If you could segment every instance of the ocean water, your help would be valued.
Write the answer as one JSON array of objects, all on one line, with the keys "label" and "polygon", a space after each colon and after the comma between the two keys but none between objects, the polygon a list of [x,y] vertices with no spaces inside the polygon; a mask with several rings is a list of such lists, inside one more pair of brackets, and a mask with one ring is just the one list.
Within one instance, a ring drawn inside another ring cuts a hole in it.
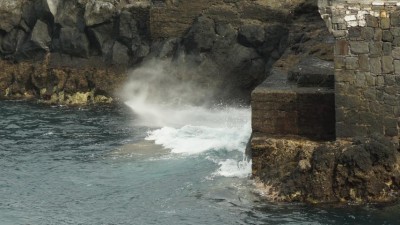
[{"label": "ocean water", "polygon": [[[390,224],[400,224],[400,207],[396,205],[383,207],[373,205],[361,206],[309,206],[301,204],[271,203],[261,198],[249,177],[251,164],[244,157],[244,149],[250,134],[250,110],[246,108],[231,108],[227,107],[208,109],[209,115],[216,115],[217,121],[213,120],[199,124],[200,118],[192,121],[181,119],[182,124],[158,126],[145,126],[141,123],[140,116],[127,106],[109,107],[75,107],[49,106],[20,101],[0,101],[0,225],[29,224],[228,224]],[[194,113],[200,108],[183,109],[181,116],[188,112]]]}]

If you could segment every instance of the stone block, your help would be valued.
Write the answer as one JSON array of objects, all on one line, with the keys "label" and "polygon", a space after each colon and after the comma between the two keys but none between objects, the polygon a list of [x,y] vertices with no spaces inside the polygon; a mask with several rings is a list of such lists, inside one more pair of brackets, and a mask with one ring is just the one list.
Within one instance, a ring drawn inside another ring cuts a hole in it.
[{"label": "stone block", "polygon": [[376,78],[376,86],[379,87],[383,87],[385,84],[384,77],[382,75],[378,75]]},{"label": "stone block", "polygon": [[376,81],[376,76],[370,74],[369,73],[367,77],[366,75],[366,81],[368,86],[374,86]]},{"label": "stone block", "polygon": [[355,54],[365,54],[369,53],[369,43],[365,41],[350,41],[350,48],[352,53]]},{"label": "stone block", "polygon": [[366,21],[366,25],[369,27],[371,27],[375,28],[379,27],[379,25],[378,18],[375,17],[371,15],[366,15],[365,17]]},{"label": "stone block", "polygon": [[366,84],[366,73],[364,72],[357,72],[355,77],[355,87],[364,88],[365,88]]},{"label": "stone block", "polygon": [[383,56],[382,59],[382,72],[386,74],[391,73],[395,72],[394,71],[393,58],[392,56]]},{"label": "stone block", "polygon": [[370,58],[370,63],[371,73],[375,74],[377,75],[382,73],[382,67],[380,57],[376,58]]},{"label": "stone block", "polygon": [[348,22],[353,21],[357,21],[357,19],[356,15],[346,15],[344,18],[345,21]]},{"label": "stone block", "polygon": [[[396,96],[399,92],[399,88],[395,86],[385,86],[383,89],[385,93],[392,96]],[[396,102],[398,102],[397,100]]]},{"label": "stone block", "polygon": [[400,47],[400,37],[394,37],[393,41],[392,42],[393,46],[398,47]]},{"label": "stone block", "polygon": [[394,64],[395,72],[396,75],[400,75],[400,60],[394,60]]},{"label": "stone block", "polygon": [[381,18],[380,23],[380,28],[383,29],[389,29],[390,27],[390,18]]},{"label": "stone block", "polygon": [[370,71],[370,67],[368,54],[360,54],[359,57],[359,61],[360,69],[363,71]]},{"label": "stone block", "polygon": [[390,86],[394,85],[396,84],[395,77],[394,75],[387,75],[384,77],[385,81],[385,85]]},{"label": "stone block", "polygon": [[348,55],[349,53],[349,45],[348,41],[341,39],[339,40],[337,40],[335,46],[335,54],[338,55]]},{"label": "stone block", "polygon": [[396,37],[400,36],[400,28],[398,27],[393,27],[395,28],[391,28],[390,30],[393,36]]},{"label": "stone block", "polygon": [[375,57],[381,56],[384,53],[382,52],[383,46],[383,42],[370,42],[369,45],[370,52],[370,56]]},{"label": "stone block", "polygon": [[347,83],[353,84],[355,81],[355,71],[349,70],[336,70],[335,73],[335,79],[336,83]]},{"label": "stone block", "polygon": [[400,47],[394,47],[392,51],[392,55],[394,59],[400,59]]},{"label": "stone block", "polygon": [[386,55],[387,56],[392,54],[392,43],[390,42],[383,42],[383,55]]},{"label": "stone block", "polygon": [[347,35],[347,31],[345,30],[333,30],[332,33],[335,38],[341,38],[346,36]]},{"label": "stone block", "polygon": [[392,33],[388,30],[383,30],[382,33],[382,41],[387,42],[391,42],[393,41],[393,37]]},{"label": "stone block", "polygon": [[374,89],[367,89],[364,91],[364,95],[365,99],[376,99],[376,90]]},{"label": "stone block", "polygon": [[391,16],[391,25],[394,26],[400,26],[400,16],[398,12],[397,13],[393,13]]},{"label": "stone block", "polygon": [[341,56],[335,56],[334,59],[334,68],[337,69],[344,69],[346,64],[345,63],[345,57]]},{"label": "stone block", "polygon": [[397,119],[395,118],[385,118],[383,122],[384,127],[385,131],[385,135],[390,137],[397,136],[399,133],[399,129],[397,123]]},{"label": "stone block", "polygon": [[375,28],[374,40],[377,41],[382,41],[382,29],[378,28]]},{"label": "stone block", "polygon": [[361,38],[367,41],[369,41],[373,39],[374,37],[374,29],[370,27],[365,27],[361,29]]},{"label": "stone block", "polygon": [[351,40],[355,40],[360,39],[362,30],[361,27],[352,27],[348,28],[348,36]]},{"label": "stone block", "polygon": [[346,57],[345,62],[346,60],[346,69],[353,70],[355,70],[359,68],[359,66],[358,57]]}]

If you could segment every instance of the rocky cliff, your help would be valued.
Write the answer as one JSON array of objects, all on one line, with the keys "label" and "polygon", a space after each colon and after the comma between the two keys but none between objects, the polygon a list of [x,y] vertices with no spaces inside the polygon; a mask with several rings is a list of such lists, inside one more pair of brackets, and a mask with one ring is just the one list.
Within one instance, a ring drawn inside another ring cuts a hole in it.
[{"label": "rocky cliff", "polygon": [[[151,0],[5,0],[0,2],[0,94],[1,98],[35,98],[54,103],[75,104],[113,101],[115,97],[114,92],[127,79],[127,69],[138,67],[142,62],[156,58],[167,60],[173,63],[190,65],[192,73],[186,77],[217,91],[215,95],[221,98],[232,98],[249,99],[251,90],[266,78],[274,64],[290,46],[298,53],[304,50],[302,43],[312,38],[304,35],[304,19],[316,13],[316,1],[300,0],[271,1],[267,0]],[[294,60],[287,60],[290,66],[300,57],[294,56]],[[313,23],[313,19],[307,21],[311,28]],[[292,26],[297,23],[303,23],[299,26]],[[316,48],[317,55],[320,50]]]}]

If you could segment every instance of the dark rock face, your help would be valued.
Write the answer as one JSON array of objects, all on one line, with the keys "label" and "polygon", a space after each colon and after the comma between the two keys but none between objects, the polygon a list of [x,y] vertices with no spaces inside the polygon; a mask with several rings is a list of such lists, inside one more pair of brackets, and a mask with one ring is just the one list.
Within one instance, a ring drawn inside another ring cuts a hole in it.
[{"label": "dark rock face", "polygon": [[[0,56],[2,60],[11,60],[16,63],[31,62],[34,68],[36,62],[50,63],[45,69],[49,82],[52,78],[51,69],[59,69],[69,71],[99,70],[121,72],[130,67],[139,67],[141,62],[154,58],[168,59],[173,63],[188,63],[194,70],[187,77],[213,89],[218,98],[249,99],[250,91],[267,77],[272,65],[283,53],[286,47],[289,34],[288,25],[291,21],[291,10],[305,0],[286,1],[279,3],[268,3],[245,0],[234,1],[210,0],[186,1],[161,1],[139,0],[135,1],[105,0],[70,0],[66,1],[54,0],[21,0],[15,1],[7,0],[0,3]],[[52,84],[35,86],[35,81],[17,92],[24,93],[31,93],[38,98],[44,98],[39,90]],[[1,84],[5,88],[0,91],[0,96],[16,97],[11,90],[17,87],[6,82]],[[61,87],[53,95],[63,91]],[[27,73],[27,81],[32,80]],[[77,65],[86,61],[86,65]],[[108,97],[113,93],[105,93]],[[114,78],[108,78],[112,83]]]},{"label": "dark rock face", "polygon": [[[303,201],[312,203],[331,202],[352,202],[356,203],[375,202],[392,202],[398,199],[400,185],[399,181],[400,171],[399,164],[400,156],[398,147],[390,140],[377,136],[372,138],[356,140],[349,142],[340,141],[324,144],[302,140],[286,140],[269,138],[265,139],[254,139],[252,143],[253,147],[253,158],[255,155],[254,173],[263,181],[272,185],[275,191],[279,193],[279,199],[286,201]],[[269,151],[258,151],[261,146]],[[270,163],[262,165],[262,161]]]}]

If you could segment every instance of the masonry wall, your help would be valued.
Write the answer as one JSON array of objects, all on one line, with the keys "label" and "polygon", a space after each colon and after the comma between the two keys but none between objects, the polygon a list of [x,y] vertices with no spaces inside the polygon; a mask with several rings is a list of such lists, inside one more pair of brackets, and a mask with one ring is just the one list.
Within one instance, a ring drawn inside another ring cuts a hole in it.
[{"label": "masonry wall", "polygon": [[335,50],[335,75],[336,137],[344,138],[377,134],[382,134],[388,137],[399,138],[400,114],[400,1],[340,0],[319,0],[320,12],[336,39]]}]

